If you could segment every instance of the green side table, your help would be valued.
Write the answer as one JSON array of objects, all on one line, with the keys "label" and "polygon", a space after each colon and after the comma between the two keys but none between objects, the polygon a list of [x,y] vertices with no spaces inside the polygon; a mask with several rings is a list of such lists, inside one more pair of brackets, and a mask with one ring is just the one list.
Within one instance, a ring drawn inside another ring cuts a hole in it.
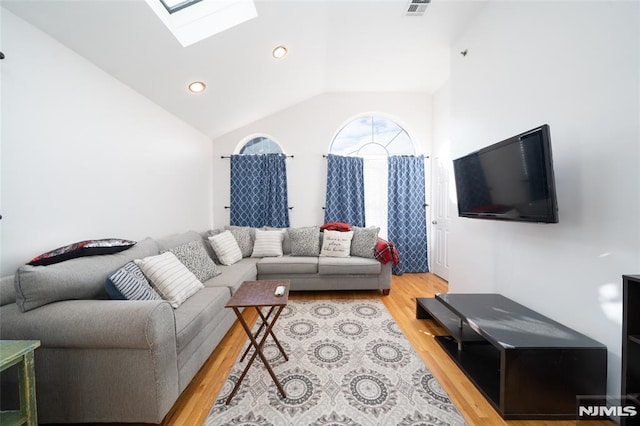
[{"label": "green side table", "polygon": [[34,350],[40,346],[40,341],[36,340],[0,340],[0,372],[1,372],[17,364],[19,373],[20,410],[6,411],[0,411],[0,425],[37,425],[37,413],[35,383],[34,356]]}]

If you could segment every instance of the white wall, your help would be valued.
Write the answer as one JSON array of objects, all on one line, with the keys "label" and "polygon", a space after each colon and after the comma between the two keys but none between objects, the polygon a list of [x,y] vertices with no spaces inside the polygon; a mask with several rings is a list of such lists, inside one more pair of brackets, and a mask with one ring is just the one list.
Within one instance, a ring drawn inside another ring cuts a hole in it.
[{"label": "white wall", "polygon": [[87,239],[112,237],[138,240],[148,236],[158,237],[190,229],[203,230],[212,226],[212,146],[207,137],[116,80],[70,50],[5,9],[2,13],[2,50],[7,55],[2,65],[1,191],[2,219],[0,223],[2,254],[0,266],[2,276],[13,273],[16,267],[42,252],[73,242]]},{"label": "white wall", "polygon": [[[639,77],[639,14],[637,2],[490,2],[453,47],[451,69],[451,153],[454,158],[545,123],[550,124],[559,207],[559,223],[546,225],[469,219],[455,219],[451,254],[450,292],[499,292],[606,344],[609,350],[608,394],[619,394],[621,339],[621,275],[640,272]],[[467,48],[467,57],[458,53]]]},{"label": "white wall", "polygon": [[243,127],[214,140],[214,174],[215,188],[214,197],[215,227],[229,224],[229,210],[223,207],[229,205],[229,159],[220,159],[220,155],[234,154],[239,143],[249,135],[259,133],[268,135],[279,143],[287,154],[295,156],[287,162],[289,205],[295,207],[290,213],[291,226],[305,226],[322,224],[324,215],[326,172],[326,160],[321,155],[327,154],[334,135],[354,116],[369,112],[378,113],[394,120],[405,129],[416,144],[418,154],[430,155],[431,137],[431,96],[427,94],[385,93],[329,93],[316,96],[294,106]]}]

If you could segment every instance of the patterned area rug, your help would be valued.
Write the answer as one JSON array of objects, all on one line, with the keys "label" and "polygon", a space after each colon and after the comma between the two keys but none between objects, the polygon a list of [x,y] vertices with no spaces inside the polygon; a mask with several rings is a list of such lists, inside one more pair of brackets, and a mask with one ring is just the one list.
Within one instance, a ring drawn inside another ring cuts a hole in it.
[{"label": "patterned area rug", "polygon": [[312,426],[329,425],[339,426],[392,425],[466,425],[465,421],[447,395],[416,353],[380,300],[362,300],[310,301],[290,300],[273,328],[290,360],[285,361],[271,337],[267,339],[264,351],[287,394],[287,398],[282,398],[258,356],[229,405],[225,405],[225,401],[245,366],[249,356],[241,363],[237,360],[206,420],[207,426],[230,425],[274,425]]}]

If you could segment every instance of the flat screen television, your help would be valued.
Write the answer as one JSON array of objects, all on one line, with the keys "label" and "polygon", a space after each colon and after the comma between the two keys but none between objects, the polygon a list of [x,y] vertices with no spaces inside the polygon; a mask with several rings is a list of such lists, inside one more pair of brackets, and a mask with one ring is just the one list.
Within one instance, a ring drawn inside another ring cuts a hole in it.
[{"label": "flat screen television", "polygon": [[545,124],[539,127],[520,134],[459,158],[453,160],[459,216],[473,218],[533,222],[558,223],[558,213],[552,157],[549,126]]}]

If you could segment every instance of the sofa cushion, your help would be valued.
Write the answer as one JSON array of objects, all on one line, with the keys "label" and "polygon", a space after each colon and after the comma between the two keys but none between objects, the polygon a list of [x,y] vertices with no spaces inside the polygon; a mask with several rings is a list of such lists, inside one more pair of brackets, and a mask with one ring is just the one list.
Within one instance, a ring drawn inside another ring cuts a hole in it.
[{"label": "sofa cushion", "polygon": [[126,264],[116,272],[109,276],[105,283],[105,289],[111,298],[117,300],[162,300],[162,298],[151,286],[141,270],[132,260]]},{"label": "sofa cushion", "polygon": [[286,232],[283,228],[282,230],[256,230],[256,238],[253,251],[251,257],[255,258],[283,256],[283,249],[282,242]]},{"label": "sofa cushion", "polygon": [[137,258],[158,254],[158,244],[153,240],[148,238],[139,242],[130,249],[113,254],[82,257],[46,266],[38,266],[24,265],[17,270],[14,280],[14,284],[16,292],[16,303],[23,312],[57,301],[80,299],[107,299],[108,296],[104,288],[104,284],[108,276],[128,262]]},{"label": "sofa cushion", "polygon": [[291,228],[287,229],[287,233],[291,242],[291,256],[318,256],[320,252],[320,230],[318,226],[311,226],[313,227]]},{"label": "sofa cushion", "polygon": [[222,273],[218,276],[208,280],[202,284],[206,287],[224,287],[229,289],[232,295],[234,293],[243,281],[254,281],[257,277],[256,263],[261,259],[253,258],[245,258],[233,265],[227,266],[218,266]]},{"label": "sofa cushion", "polygon": [[220,234],[222,231],[223,233],[225,229],[220,228],[216,229],[208,230],[200,234],[203,239],[205,248],[210,258],[218,265],[221,263],[217,257],[213,248],[210,242],[209,237]]},{"label": "sofa cushion", "polygon": [[157,239],[158,244],[160,251],[167,251],[179,246],[195,240],[202,240],[202,236],[198,232],[194,231],[188,231],[182,233],[174,234],[163,238]]},{"label": "sofa cushion", "polygon": [[199,291],[195,297],[191,297],[174,310],[177,345],[177,352],[179,356],[182,351],[196,335],[220,314],[231,295],[227,288],[217,287],[209,287]]},{"label": "sofa cushion", "polygon": [[377,260],[365,258],[357,257],[340,258],[336,257],[319,257],[318,262],[318,271],[320,275],[378,275],[381,271],[381,265]]},{"label": "sofa cushion", "polygon": [[257,270],[259,275],[266,274],[314,274],[318,272],[318,257],[286,256],[281,257],[270,257],[262,258],[257,264]]},{"label": "sofa cushion", "polygon": [[354,226],[352,229],[354,234],[351,242],[350,255],[354,256],[370,258],[374,258],[374,251],[377,241],[380,228],[378,227],[371,227],[363,228]]},{"label": "sofa cushion", "polygon": [[220,263],[224,265],[231,265],[242,259],[242,253],[237,242],[230,231],[224,231],[216,235],[209,237],[209,241],[215,252]]},{"label": "sofa cushion", "polygon": [[203,282],[211,278],[220,274],[217,266],[207,253],[203,243],[200,239],[198,239],[178,246],[168,250],[175,255],[181,263],[185,265],[196,277],[199,281]]},{"label": "sofa cushion", "polygon": [[136,259],[135,262],[140,268],[156,290],[165,300],[169,301],[174,308],[178,307],[186,300],[198,291],[203,288],[203,284],[195,278],[195,275],[184,266],[172,252],[166,252],[162,254],[148,257],[141,259]]},{"label": "sofa cushion", "polygon": [[350,257],[350,247],[353,236],[353,231],[344,232],[328,230],[323,231],[323,239],[322,248],[320,254],[321,257]]}]

